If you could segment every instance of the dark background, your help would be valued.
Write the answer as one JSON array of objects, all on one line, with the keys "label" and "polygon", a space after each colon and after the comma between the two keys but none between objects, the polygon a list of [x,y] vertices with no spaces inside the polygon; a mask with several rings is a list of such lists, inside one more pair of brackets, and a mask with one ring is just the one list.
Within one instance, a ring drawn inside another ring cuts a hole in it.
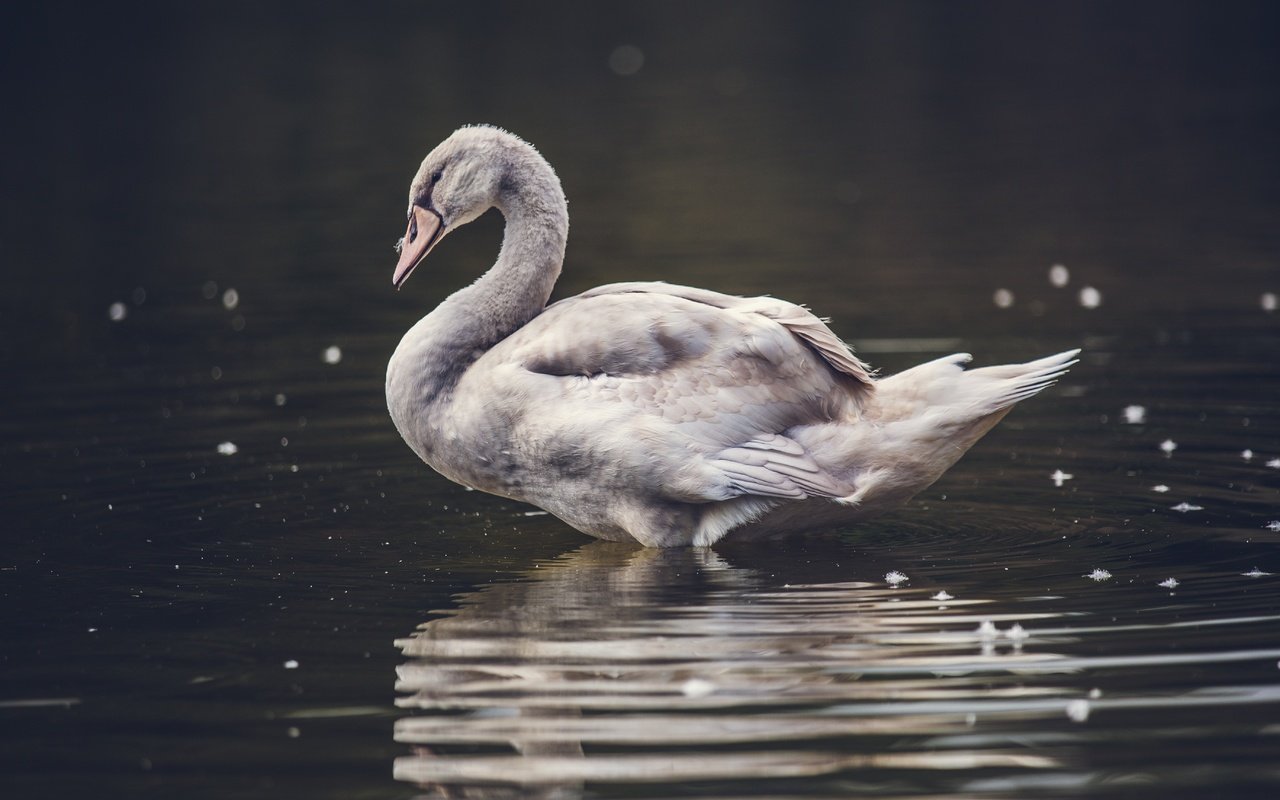
[{"label": "dark background", "polygon": [[[290,3],[25,3],[0,10],[0,388],[0,509],[0,767],[22,796],[409,796],[413,788],[393,782],[396,639],[477,587],[512,577],[583,543],[582,536],[519,505],[463,492],[425,469],[394,433],[381,395],[385,363],[404,329],[493,261],[502,220],[493,214],[449,239],[397,294],[389,285],[409,181],[425,152],[463,123],[496,123],[533,142],[558,170],[570,201],[571,239],[559,296],[612,280],[666,280],[806,302],[886,372],[959,349],[991,364],[1085,346],[1085,359],[1063,384],[1020,409],[916,504],[830,550],[731,557],[733,568],[803,580],[811,557],[830,579],[878,580],[891,567],[1015,599],[1055,589],[1071,596],[1064,611],[1108,618],[1157,600],[1082,594],[1078,577],[1100,564],[1147,587],[1174,573],[1189,584],[1180,615],[1262,617],[1275,611],[1275,591],[1236,592],[1241,571],[1275,563],[1277,474],[1266,462],[1280,456],[1280,331],[1262,296],[1280,291],[1280,3],[323,2]],[[1205,785],[1226,786],[1215,747],[1241,744],[1212,731],[1183,749],[1139,751],[1206,767]],[[1225,652],[1258,645],[1229,627],[1215,640],[1188,635],[1174,644]],[[1255,674],[1200,680],[1207,670],[1180,672],[1169,692],[1264,680]],[[1275,789],[1258,755],[1234,797]],[[622,45],[644,54],[635,74],[618,74],[609,58]],[[1146,405],[1148,426],[1119,426],[1121,408]],[[1054,289],[1046,277],[1055,262],[1070,267],[1071,285]],[[1222,582],[1215,594],[1195,594],[1194,569]],[[1168,512],[1181,499],[1208,507],[1200,517]],[[1090,285],[1103,304],[1083,309],[1076,294]],[[1007,554],[1021,553],[1020,574],[997,569]],[[1230,722],[1238,712],[1225,706],[1198,719]],[[760,785],[757,790],[803,794],[807,785]],[[1077,476],[1050,495],[1055,467]],[[1000,287],[1017,298],[1009,309],[991,302]],[[1155,482],[1173,485],[1167,501],[1150,499]],[[1177,771],[1152,793],[1177,795]],[[1170,460],[1156,446],[1168,437],[1180,445]],[[942,778],[929,792],[960,791]]]}]

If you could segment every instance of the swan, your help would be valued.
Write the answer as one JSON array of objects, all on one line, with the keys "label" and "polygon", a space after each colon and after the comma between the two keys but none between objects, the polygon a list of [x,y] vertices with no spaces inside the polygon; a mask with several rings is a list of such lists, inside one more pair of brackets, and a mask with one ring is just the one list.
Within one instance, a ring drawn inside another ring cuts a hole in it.
[{"label": "swan", "polygon": [[1043,390],[1075,363],[1076,349],[1026,363],[964,370],[969,354],[951,355],[881,379],[820,319],[800,305],[769,297],[742,297],[661,282],[617,282],[547,305],[563,263],[568,230],[567,201],[554,169],[528,142],[495,126],[468,126],[457,130],[428,154],[409,186],[408,224],[392,279],[397,290],[447,234],[496,207],[506,220],[497,262],[474,283],[454,293],[406,332],[387,365],[386,396],[391,419],[408,446],[435,471],[464,486],[536,505],[589,536],[656,547],[711,545],[727,535],[768,537],[868,518],[898,506],[931,484],[1018,402]]}]

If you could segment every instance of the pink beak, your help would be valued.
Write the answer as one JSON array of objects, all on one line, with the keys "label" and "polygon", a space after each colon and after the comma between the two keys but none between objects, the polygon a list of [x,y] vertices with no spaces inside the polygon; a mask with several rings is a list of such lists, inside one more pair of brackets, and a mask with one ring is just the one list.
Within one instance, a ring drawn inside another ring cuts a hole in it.
[{"label": "pink beak", "polygon": [[444,227],[442,217],[433,210],[414,205],[405,236],[401,243],[400,256],[393,275],[393,284],[398,290],[416,266],[423,260],[440,238]]}]

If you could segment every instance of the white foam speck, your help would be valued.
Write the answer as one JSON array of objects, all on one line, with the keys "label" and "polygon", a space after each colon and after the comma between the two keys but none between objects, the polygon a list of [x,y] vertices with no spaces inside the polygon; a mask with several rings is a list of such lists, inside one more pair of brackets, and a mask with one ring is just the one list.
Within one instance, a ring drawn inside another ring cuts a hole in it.
[{"label": "white foam speck", "polygon": [[946,591],[942,590],[931,596],[932,600],[944,602],[955,598]]},{"label": "white foam speck", "polygon": [[339,363],[342,359],[343,355],[341,349],[337,346],[330,346],[323,352],[323,359],[326,364],[334,365]]},{"label": "white foam speck", "polygon": [[686,697],[695,698],[699,698],[707,696],[713,693],[716,688],[713,683],[704,679],[696,678],[691,678],[683,683],[681,687],[681,691]]},{"label": "white foam speck", "polygon": [[289,738],[298,738],[300,735],[300,729],[297,727],[292,727],[292,726],[287,729],[286,733]]},{"label": "white foam speck", "polygon": [[1085,577],[1099,582],[1108,580],[1113,576],[1110,572],[1104,569],[1096,568],[1083,577]]},{"label": "white foam speck", "polygon": [[888,573],[884,576],[884,580],[891,586],[895,586],[908,580],[908,577],[900,571],[894,570]]},{"label": "white foam speck", "polygon": [[1274,458],[1266,462],[1266,466],[1270,468],[1276,469],[1280,469],[1280,458]]},{"label": "white foam speck", "polygon": [[1248,572],[1241,574],[1244,576],[1254,578],[1272,575],[1272,573],[1263,571],[1256,567],[1254,567]]},{"label": "white foam speck", "polygon": [[1029,633],[1019,624],[1015,623],[1006,631],[1006,635],[1014,644],[1019,644],[1029,638]]},{"label": "white foam speck", "polygon": [[1130,424],[1143,424],[1146,419],[1146,408],[1140,405],[1128,405],[1122,411],[1125,423]]},{"label": "white foam speck", "polygon": [[1246,449],[1241,453],[1241,457],[1246,461],[1250,461],[1254,456],[1254,452],[1250,449]]},{"label": "white foam speck", "polygon": [[222,303],[227,310],[233,310],[238,306],[239,300],[238,290],[229,287],[222,295]]},{"label": "white foam speck", "polygon": [[1080,290],[1078,298],[1081,306],[1088,309],[1093,309],[1099,307],[1102,301],[1102,296],[1099,290],[1091,286],[1085,286]]},{"label": "white foam speck", "polygon": [[114,322],[118,322],[122,321],[127,317],[128,311],[127,306],[121,302],[114,302],[109,306],[108,313],[109,319]]},{"label": "white foam speck", "polygon": [[226,456],[235,455],[238,451],[238,446],[232,442],[229,441],[225,441],[218,444],[216,449],[219,454]]},{"label": "white foam speck", "polygon": [[1184,501],[1171,507],[1171,509],[1179,512],[1186,513],[1186,512],[1203,510],[1202,506],[1191,504]]},{"label": "white foam speck", "polygon": [[1058,469],[1049,476],[1057,487],[1062,487],[1065,481],[1073,479],[1074,475],[1066,473]]},{"label": "white foam speck", "polygon": [[1084,699],[1073,699],[1066,704],[1065,711],[1068,718],[1073,722],[1082,723],[1087,721],[1091,711],[1089,702]]},{"label": "white foam speck", "polygon": [[976,632],[979,638],[983,640],[990,640],[995,639],[998,635],[998,630],[995,625],[991,620],[983,620],[980,624]]},{"label": "white foam speck", "polygon": [[1280,520],[1276,520],[1266,523],[1263,527],[1266,529],[1273,532],[1280,532]]},{"label": "white foam speck", "polygon": [[275,406],[284,406],[287,402],[287,396],[282,393],[277,393],[274,398]]},{"label": "white foam speck", "polygon": [[1177,587],[1180,582],[1176,578],[1170,577],[1163,581],[1158,584],[1159,586],[1164,588],[1173,589]]},{"label": "white foam speck", "polygon": [[291,659],[285,661],[282,666],[286,669],[297,669],[299,666],[299,661]]},{"label": "white foam speck", "polygon": [[1276,294],[1271,292],[1262,293],[1260,300],[1262,309],[1267,312],[1271,312],[1276,310],[1278,306],[1278,299]]},{"label": "white foam speck", "polygon": [[1159,444],[1159,449],[1167,455],[1170,455],[1179,445],[1170,439],[1167,439]]},{"label": "white foam speck", "polygon": [[1049,279],[1051,284],[1057,288],[1063,288],[1069,283],[1070,277],[1069,269],[1061,264],[1053,264],[1049,271]]},{"label": "white foam speck", "polygon": [[1166,485],[1160,484],[1152,487],[1152,490],[1158,493],[1166,493],[1170,491],[1170,487]]},{"label": "white foam speck", "polygon": [[1012,306],[1015,299],[1012,292],[1003,288],[998,288],[993,294],[992,298],[995,305],[1000,308],[1008,308]]}]

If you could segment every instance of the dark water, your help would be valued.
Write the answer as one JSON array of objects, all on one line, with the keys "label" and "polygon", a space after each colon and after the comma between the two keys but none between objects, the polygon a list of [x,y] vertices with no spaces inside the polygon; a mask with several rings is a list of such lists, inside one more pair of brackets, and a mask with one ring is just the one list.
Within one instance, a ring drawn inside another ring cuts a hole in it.
[{"label": "dark water", "polygon": [[[1280,313],[1263,307],[1280,289],[1280,19],[1271,5],[860,4],[797,10],[785,4],[308,4],[93,7],[57,3],[3,14],[3,411],[4,519],[0,532],[0,781],[10,797],[1272,797],[1280,788],[1280,410]],[[574,223],[561,295],[614,279],[664,279],[809,303],[886,372],[959,349],[991,364],[1084,346],[1084,359],[1061,384],[1017,410],[933,488],[892,517],[781,547],[659,552],[593,542],[527,507],[464,491],[429,473],[397,438],[382,404],[382,370],[403,329],[493,259],[501,220],[488,218],[452,238],[398,295],[389,286],[407,182],[424,152],[461,123],[500,123],[536,143],[561,173]],[[1052,264],[1069,269],[1066,287],[1050,284]]]}]

